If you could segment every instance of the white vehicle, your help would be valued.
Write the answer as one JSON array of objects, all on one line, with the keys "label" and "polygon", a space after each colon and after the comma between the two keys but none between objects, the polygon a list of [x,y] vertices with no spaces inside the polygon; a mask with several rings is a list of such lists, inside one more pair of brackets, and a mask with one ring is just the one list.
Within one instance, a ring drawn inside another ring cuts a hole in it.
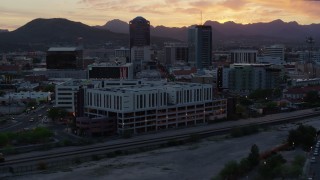
[{"label": "white vehicle", "polygon": [[316,163],[316,158],[313,156],[311,159],[311,163]]}]

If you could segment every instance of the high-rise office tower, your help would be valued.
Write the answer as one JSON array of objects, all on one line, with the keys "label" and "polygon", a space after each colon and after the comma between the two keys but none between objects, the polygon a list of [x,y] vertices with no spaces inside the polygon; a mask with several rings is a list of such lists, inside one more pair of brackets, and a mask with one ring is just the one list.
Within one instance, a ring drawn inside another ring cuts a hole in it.
[{"label": "high-rise office tower", "polygon": [[189,44],[185,43],[169,42],[171,43],[166,43],[164,44],[165,54],[165,64],[168,65],[174,65],[179,62],[183,62],[187,63],[188,61],[188,45]]},{"label": "high-rise office tower", "polygon": [[150,46],[150,22],[144,18],[140,16],[138,16],[129,22],[130,41],[130,49],[135,46],[139,47],[146,46]]},{"label": "high-rise office tower", "polygon": [[191,66],[194,66],[198,68],[198,69],[202,69],[212,65],[212,30],[211,26],[202,25],[198,25],[194,27],[193,27],[188,30],[188,38],[189,52],[189,56],[188,61]]}]

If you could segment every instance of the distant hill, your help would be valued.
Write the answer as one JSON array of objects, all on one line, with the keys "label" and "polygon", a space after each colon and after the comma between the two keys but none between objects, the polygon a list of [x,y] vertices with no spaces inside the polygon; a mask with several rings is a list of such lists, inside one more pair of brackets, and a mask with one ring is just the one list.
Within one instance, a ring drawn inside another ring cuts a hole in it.
[{"label": "distant hill", "polygon": [[[300,25],[296,22],[284,22],[281,20],[275,20],[270,22],[264,23],[257,23],[242,25],[244,24],[238,24],[234,22],[229,22],[221,23],[214,21],[209,21],[205,22],[205,25],[211,25],[213,32],[213,41],[216,42],[220,41],[229,42],[233,42],[237,41],[242,42],[249,42],[253,43],[258,41],[267,42],[276,42],[280,43],[282,42],[293,43],[304,42],[306,37],[311,36],[319,42],[320,40],[320,24]],[[156,36],[162,37],[175,38],[183,41],[187,41],[187,27],[174,27],[174,28],[162,26],[158,26],[154,27],[151,27],[151,35]],[[98,27],[100,28],[109,30],[113,32],[119,32],[128,33],[128,23],[118,20],[112,20],[107,23],[103,26]]]},{"label": "distant hill", "polygon": [[6,29],[0,29],[0,33],[6,32],[10,32]]},{"label": "distant hill", "polygon": [[[4,51],[15,50],[44,50],[51,46],[76,44],[80,37],[85,45],[91,47],[100,47],[107,43],[111,43],[116,46],[128,46],[129,42],[129,27],[128,23],[117,19],[109,21],[104,26],[89,26],[82,23],[59,18],[52,19],[36,19],[15,30],[10,32],[4,31],[0,31],[0,50]],[[214,21],[207,21],[204,25],[211,25],[213,32],[213,43],[215,47],[236,47],[244,45],[250,45],[250,46],[266,44],[280,43],[300,45],[305,43],[306,37],[311,36],[315,39],[316,43],[320,41],[320,24],[300,25],[296,22],[284,22],[281,20],[276,20],[266,23],[256,23],[243,25],[232,22],[221,23]],[[187,41],[187,31],[189,27],[173,27],[157,26],[151,28],[151,42],[160,46],[167,41]]]},{"label": "distant hill", "polygon": [[[128,34],[116,33],[105,29],[101,29],[89,26],[84,24],[80,22],[76,22],[65,19],[57,18],[52,19],[37,19],[33,20],[21,27],[11,32],[0,33],[0,49],[10,50],[17,49],[29,50],[30,49],[46,49],[50,46],[67,45],[73,45],[77,43],[79,39],[87,46],[100,46],[110,41],[113,45],[120,46],[128,46],[129,42],[129,38]],[[168,38],[162,38],[154,37],[154,43],[162,43],[165,41],[173,40]]]}]

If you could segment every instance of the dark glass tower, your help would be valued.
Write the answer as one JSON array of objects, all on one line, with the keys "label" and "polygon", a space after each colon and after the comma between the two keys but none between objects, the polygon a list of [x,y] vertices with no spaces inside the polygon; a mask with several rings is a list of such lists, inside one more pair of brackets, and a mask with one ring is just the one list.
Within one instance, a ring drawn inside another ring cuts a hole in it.
[{"label": "dark glass tower", "polygon": [[189,58],[188,60],[190,64],[198,68],[199,69],[205,68],[212,65],[212,61],[211,63],[212,57],[212,30],[211,26],[202,25],[198,25],[188,30],[188,38],[189,54]]},{"label": "dark glass tower", "polygon": [[134,46],[142,47],[143,46],[150,46],[150,22],[144,18],[140,16],[138,16],[129,22],[130,41],[130,49]]}]

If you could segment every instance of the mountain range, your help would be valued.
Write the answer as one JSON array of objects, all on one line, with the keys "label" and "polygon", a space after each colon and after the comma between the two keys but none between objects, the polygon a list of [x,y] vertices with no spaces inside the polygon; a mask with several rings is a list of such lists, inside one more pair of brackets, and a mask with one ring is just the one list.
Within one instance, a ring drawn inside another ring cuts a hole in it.
[{"label": "mountain range", "polygon": [[[107,43],[116,46],[128,46],[129,42],[129,27],[128,23],[117,19],[109,21],[104,26],[89,26],[80,22],[76,22],[61,18],[43,19],[38,18],[31,21],[17,29],[9,32],[3,31],[0,34],[0,50],[5,51],[21,49],[22,50],[43,50],[51,46],[58,46],[76,44],[80,38],[86,46],[93,47],[99,47],[103,46]],[[305,39],[310,36],[314,38],[316,42],[320,42],[320,24],[301,25],[296,22],[284,22],[281,20],[276,20],[266,23],[240,24],[233,22],[220,23],[215,21],[206,21],[203,25],[208,25],[212,27],[213,41],[214,47],[223,46],[256,45],[277,43],[292,44],[305,44]],[[160,45],[167,41],[187,41],[187,32],[189,27],[179,27],[151,26],[151,37],[152,43]]]},{"label": "mountain range", "polygon": [[[86,25],[80,22],[76,22],[65,19],[60,18],[46,19],[42,19],[38,18],[40,19],[35,19],[15,30],[10,32],[4,32],[0,33],[0,51],[20,50],[45,50],[52,46],[73,46],[78,43],[82,43],[91,48],[98,47],[102,47],[107,44],[111,44],[116,47],[119,46],[127,46],[129,43],[129,35],[127,34],[112,32],[105,29],[101,29],[94,27]],[[169,38],[157,37],[152,37],[154,43],[158,44],[162,44],[166,41],[177,41]]]},{"label": "mountain range", "polygon": [[[216,21],[206,21],[204,24],[212,27],[213,35],[213,41],[239,41],[243,40],[270,41],[276,41],[288,43],[292,42],[293,43],[301,41],[303,43],[307,37],[312,37],[315,39],[320,40],[320,24],[301,25],[296,22],[285,22],[279,19],[269,22],[265,23],[241,24],[236,23],[231,21],[223,23],[220,23]],[[172,28],[163,26],[157,26],[155,27],[151,26],[151,35],[162,37],[166,37],[173,38],[183,41],[187,41],[187,29],[192,26],[187,27],[175,28],[177,27]],[[117,19],[109,21],[103,26],[96,26],[97,28],[109,30],[113,32],[129,33],[128,23]]]}]

